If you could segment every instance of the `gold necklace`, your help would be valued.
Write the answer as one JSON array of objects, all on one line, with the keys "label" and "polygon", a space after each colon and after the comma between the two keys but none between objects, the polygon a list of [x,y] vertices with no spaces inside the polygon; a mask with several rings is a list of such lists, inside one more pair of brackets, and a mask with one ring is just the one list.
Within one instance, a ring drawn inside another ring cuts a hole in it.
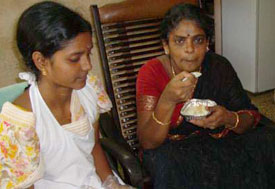
[{"label": "gold necklace", "polygon": [[172,64],[171,56],[169,55],[168,54],[168,58],[170,65],[173,78],[174,76],[175,78],[176,74]]}]

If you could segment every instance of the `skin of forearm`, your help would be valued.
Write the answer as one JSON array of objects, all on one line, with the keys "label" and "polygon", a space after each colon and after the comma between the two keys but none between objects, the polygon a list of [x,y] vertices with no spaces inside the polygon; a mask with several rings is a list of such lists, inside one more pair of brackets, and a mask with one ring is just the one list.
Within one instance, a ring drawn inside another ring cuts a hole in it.
[{"label": "skin of forearm", "polygon": [[[251,129],[254,122],[254,117],[250,116],[251,115],[244,113],[246,114],[239,114],[239,122],[237,127],[232,129],[235,133],[240,134],[244,133],[248,130]],[[231,127],[234,127],[237,121],[236,115],[232,112],[228,111],[227,122]]]},{"label": "skin of forearm", "polygon": [[108,175],[112,174],[112,172],[107,160],[107,159],[103,150],[100,143],[99,138],[99,124],[97,121],[94,125],[95,140],[95,144],[91,154],[92,154],[93,158],[94,158],[94,162],[96,170],[96,171],[102,182],[104,182]]},{"label": "skin of forearm", "polygon": [[[142,129],[139,130],[139,139],[141,144],[144,149],[152,149],[157,147],[161,145],[166,138],[169,131],[169,125],[161,125],[156,122],[152,117],[152,112],[150,112],[150,116],[149,119],[142,124]],[[171,121],[171,119],[175,106],[175,104],[168,103],[163,100],[160,98],[156,107],[154,111],[155,117],[160,121],[164,123],[167,123]]]},{"label": "skin of forearm", "polygon": [[239,121],[238,128],[237,126],[234,130],[233,128],[233,131],[238,134],[242,134],[246,132],[248,130],[252,128],[254,121],[254,117],[250,116],[251,115],[244,113],[246,114],[240,114],[239,117]]},{"label": "skin of forearm", "polygon": [[108,175],[112,174],[112,172],[109,165],[104,152],[100,144],[100,143],[97,142],[94,147],[92,153],[92,154],[94,158],[94,162],[96,169],[96,171],[100,178],[103,183],[105,179],[106,179]]}]

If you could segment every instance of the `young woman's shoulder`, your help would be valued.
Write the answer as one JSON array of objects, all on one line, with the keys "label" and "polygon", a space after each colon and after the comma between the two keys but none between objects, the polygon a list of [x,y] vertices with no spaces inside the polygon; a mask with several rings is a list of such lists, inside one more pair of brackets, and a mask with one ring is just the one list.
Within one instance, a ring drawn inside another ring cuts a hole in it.
[{"label": "young woman's shoulder", "polygon": [[29,89],[28,89],[24,91],[20,96],[16,98],[13,102],[14,105],[19,107],[25,110],[25,111],[32,112],[32,110],[30,98],[29,93]]},{"label": "young woman's shoulder", "polygon": [[0,183],[0,188],[8,188],[18,186],[18,188],[24,188],[29,185],[33,184],[34,181],[39,179],[42,174],[43,170],[43,164],[40,160],[40,149],[39,139],[36,132],[35,127],[35,115],[31,112],[31,107],[28,93],[27,89],[23,94],[18,97],[13,103],[7,102],[3,105],[0,115],[0,140],[1,148],[0,153],[1,161],[5,163],[3,165],[1,168],[5,171],[5,175],[2,179]]},{"label": "young woman's shoulder", "polygon": [[91,73],[88,76],[87,84],[88,84],[86,89],[90,92],[92,93],[92,91],[95,92],[97,99],[95,99],[99,108],[99,112],[102,113],[109,111],[111,110],[112,104],[106,92],[105,91],[103,84],[102,84],[100,79],[95,75]]}]

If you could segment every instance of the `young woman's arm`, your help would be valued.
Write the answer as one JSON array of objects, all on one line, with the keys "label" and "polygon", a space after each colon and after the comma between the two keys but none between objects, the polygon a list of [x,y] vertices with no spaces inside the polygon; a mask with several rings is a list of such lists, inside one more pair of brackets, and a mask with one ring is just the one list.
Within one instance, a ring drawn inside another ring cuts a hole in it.
[{"label": "young woman's arm", "polygon": [[96,169],[96,171],[102,181],[103,182],[104,182],[108,175],[112,174],[112,172],[105,155],[103,150],[100,144],[99,137],[99,122],[97,122],[94,124],[95,140],[95,145],[93,149],[92,154],[93,155]]},{"label": "young woman's arm", "polygon": [[113,174],[107,160],[104,152],[101,146],[99,139],[99,124],[97,121],[94,125],[95,137],[95,145],[93,149],[92,154],[94,158],[95,168],[96,166],[96,171],[102,181],[104,189],[134,189],[134,188],[128,185],[124,185],[120,184],[117,178]]}]

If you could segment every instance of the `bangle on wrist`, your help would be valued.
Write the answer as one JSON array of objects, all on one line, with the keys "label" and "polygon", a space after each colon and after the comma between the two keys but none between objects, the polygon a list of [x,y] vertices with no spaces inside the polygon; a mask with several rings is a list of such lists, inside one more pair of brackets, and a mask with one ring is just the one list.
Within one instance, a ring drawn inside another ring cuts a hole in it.
[{"label": "bangle on wrist", "polygon": [[152,113],[152,117],[154,121],[158,124],[163,126],[168,125],[172,122],[170,121],[166,123],[160,121],[155,117],[154,110]]},{"label": "bangle on wrist", "polygon": [[232,130],[238,127],[239,126],[239,122],[240,122],[239,116],[237,112],[232,112],[236,117],[236,122],[234,126],[232,127],[225,127],[227,128],[231,130]]}]

